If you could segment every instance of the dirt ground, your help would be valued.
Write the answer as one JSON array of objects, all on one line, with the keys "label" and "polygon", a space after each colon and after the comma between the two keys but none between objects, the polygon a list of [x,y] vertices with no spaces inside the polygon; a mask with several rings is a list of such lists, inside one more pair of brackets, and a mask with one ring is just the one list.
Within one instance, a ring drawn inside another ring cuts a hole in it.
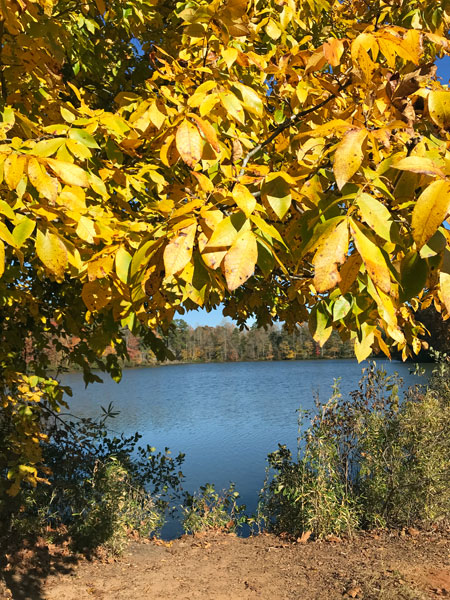
[{"label": "dirt ground", "polygon": [[291,542],[268,534],[245,539],[225,534],[211,534],[200,537],[185,536],[173,542],[134,542],[119,560],[89,560],[72,557],[66,549],[47,546],[24,548],[4,558],[2,570],[3,580],[0,584],[0,598],[19,600],[235,600],[329,600],[350,598],[388,600],[415,600],[450,597],[450,535],[441,533],[423,533],[413,529],[399,533],[363,534],[352,540],[333,538],[319,542],[303,541]]}]

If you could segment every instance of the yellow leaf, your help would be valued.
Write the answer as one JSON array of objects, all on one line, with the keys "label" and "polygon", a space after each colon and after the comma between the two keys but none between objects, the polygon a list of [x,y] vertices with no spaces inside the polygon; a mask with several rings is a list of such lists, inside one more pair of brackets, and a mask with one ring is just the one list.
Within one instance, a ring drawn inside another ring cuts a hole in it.
[{"label": "yellow leaf", "polygon": [[253,275],[258,256],[257,244],[255,236],[251,231],[246,231],[236,239],[229,251],[227,253],[224,260],[224,271],[228,289],[232,291],[236,289],[246,281]]},{"label": "yellow leaf", "polygon": [[250,229],[250,224],[243,213],[238,213],[221,220],[215,227],[212,235],[208,243],[209,248],[229,247],[233,244],[237,237],[239,232],[242,232]]},{"label": "yellow leaf", "polygon": [[392,165],[392,167],[398,169],[415,173],[418,173],[435,176],[444,177],[445,175],[440,166],[431,159],[426,157],[416,156],[409,156]]},{"label": "yellow leaf", "polygon": [[161,128],[165,121],[167,117],[164,113],[161,112],[155,101],[150,107],[147,112],[150,119],[153,124],[157,129],[161,129]]},{"label": "yellow leaf", "polygon": [[38,228],[36,236],[36,251],[38,256],[45,267],[47,269],[56,275],[59,279],[63,278],[68,263],[67,250],[65,245],[61,239],[47,230],[44,235]]},{"label": "yellow leaf", "polygon": [[176,146],[180,155],[183,160],[190,168],[194,168],[196,164],[201,160],[203,143],[198,130],[196,126],[189,121],[185,119],[178,128],[176,134]]},{"label": "yellow leaf", "polygon": [[450,181],[439,180],[432,183],[424,190],[417,200],[413,211],[411,224],[412,228],[413,238],[419,249],[431,238],[448,215],[450,207]]},{"label": "yellow leaf", "polygon": [[[83,144],[75,140],[69,139],[65,142],[67,147],[74,156],[80,160],[89,159],[92,155],[92,154],[89,148]],[[58,154],[57,157],[60,158],[60,154]]]},{"label": "yellow leaf", "polygon": [[219,101],[219,95],[215,93],[207,95],[200,104],[199,109],[200,114],[202,117],[210,114],[212,110]]},{"label": "yellow leaf", "polygon": [[236,60],[238,56],[238,51],[236,48],[230,47],[224,50],[221,54],[222,59],[224,60],[226,64],[229,70]]},{"label": "yellow leaf", "polygon": [[295,184],[287,174],[282,172],[274,172],[267,175],[261,188],[261,196],[270,206],[279,219],[282,220],[290,209],[292,201],[291,186],[293,182]]},{"label": "yellow leaf", "polygon": [[370,33],[364,32],[357,36],[353,41],[351,45],[351,49],[352,61],[356,66],[358,62],[358,58],[359,50],[361,47],[368,53],[370,49],[374,62],[377,59],[379,48],[377,41],[374,35]]},{"label": "yellow leaf", "polygon": [[111,299],[112,295],[110,286],[108,282],[98,280],[89,281],[84,284],[81,295],[84,302],[89,311],[93,312],[100,311],[108,305]]},{"label": "yellow leaf", "polygon": [[[178,152],[175,148],[173,144],[175,137],[172,133],[171,135],[167,136],[161,146],[160,153],[160,158],[163,164],[168,167],[172,166],[176,161],[178,157]],[[174,154],[176,154],[176,159]]]},{"label": "yellow leaf", "polygon": [[362,148],[363,143],[367,136],[367,130],[363,129],[355,129],[346,133],[336,149],[333,168],[336,180],[339,190],[350,180],[360,167],[363,159],[364,154]]},{"label": "yellow leaf", "polygon": [[66,207],[67,210],[72,211],[76,213],[82,214],[86,212],[87,210],[85,198],[85,193],[83,189],[78,187],[72,187],[66,186],[58,197],[57,199],[57,203]]},{"label": "yellow leaf", "polygon": [[360,229],[356,223],[351,224],[351,230],[356,248],[363,261],[369,276],[372,280],[380,289],[388,294],[391,289],[391,285],[390,272],[383,255],[381,251]]},{"label": "yellow leaf", "polygon": [[204,233],[201,233],[198,238],[198,243],[201,256],[205,264],[210,268],[214,270],[218,268],[221,264],[227,252],[226,250],[212,250],[207,247],[208,239]]},{"label": "yellow leaf", "polygon": [[239,82],[233,82],[233,88],[237,89],[238,93],[241,97],[243,106],[251,113],[255,114],[258,116],[262,116],[264,111],[264,107],[263,102],[261,98],[257,92],[250,87],[243,84]]},{"label": "yellow leaf", "polygon": [[235,201],[238,207],[243,211],[247,218],[251,215],[254,210],[256,206],[256,199],[246,187],[241,184],[236,184],[233,190],[232,194]]},{"label": "yellow leaf", "polygon": [[56,153],[60,147],[60,146],[64,144],[65,140],[64,138],[50,138],[52,139],[42,140],[35,145],[32,149],[33,154],[40,157],[48,157]]},{"label": "yellow leaf", "polygon": [[442,129],[450,129],[450,91],[431,91],[428,96],[428,109],[431,119]]},{"label": "yellow leaf", "polygon": [[66,184],[81,187],[88,187],[89,185],[88,174],[81,168],[74,164],[49,158],[47,161],[49,165],[56,175]]},{"label": "yellow leaf", "polygon": [[163,257],[166,276],[170,276],[181,271],[191,259],[197,226],[198,224],[194,223],[180,230],[164,249]]},{"label": "yellow leaf", "polygon": [[94,222],[90,219],[84,216],[81,216],[77,224],[76,233],[78,237],[90,244],[93,244],[95,240],[94,239],[98,234],[96,230]]},{"label": "yellow leaf", "polygon": [[24,172],[26,162],[27,158],[23,155],[19,155],[15,153],[11,153],[6,159],[4,163],[4,178],[6,183],[11,190],[15,190],[17,187],[21,179]]},{"label": "yellow leaf", "polygon": [[28,165],[28,175],[29,179],[32,184],[42,196],[55,203],[58,193],[58,183],[56,179],[50,177],[45,170],[43,170],[36,158],[30,158]]},{"label": "yellow leaf", "polygon": [[356,339],[354,347],[355,355],[358,361],[361,362],[369,357],[372,351],[372,346],[375,340],[374,329],[376,328],[365,323],[361,326],[361,340]]},{"label": "yellow leaf", "polygon": [[193,113],[189,113],[187,116],[191,117],[195,122],[200,131],[202,132],[206,139],[216,152],[220,152],[220,146],[218,140],[216,131],[212,125],[208,122],[199,117]]},{"label": "yellow leaf", "polygon": [[366,193],[362,193],[357,197],[357,202],[360,212],[362,218],[377,235],[388,241],[391,241],[391,228],[393,224],[392,217],[389,211],[384,204],[372,196]]},{"label": "yellow leaf", "polygon": [[272,19],[270,19],[267,24],[265,28],[265,30],[268,36],[274,40],[278,40],[282,33],[282,32],[275,21]]},{"label": "yellow leaf", "polygon": [[313,285],[320,294],[334,287],[339,283],[341,278],[336,267],[345,261],[348,251],[348,225],[346,221],[342,221],[329,233],[321,238],[317,251],[312,261],[315,271]]},{"label": "yellow leaf", "polygon": [[361,72],[363,81],[367,84],[369,84],[372,82],[377,66],[371,59],[368,53],[361,45],[358,50],[358,55],[356,64],[356,68]]},{"label": "yellow leaf", "polygon": [[89,281],[93,281],[97,279],[101,279],[108,276],[111,272],[113,267],[114,259],[114,255],[108,255],[96,259],[92,261],[88,262],[88,277]]},{"label": "yellow leaf", "polygon": [[13,247],[17,247],[16,241],[10,232],[7,226],[1,221],[0,222],[0,238],[4,241],[9,245]]},{"label": "yellow leaf", "polygon": [[125,285],[128,281],[128,274],[130,269],[130,265],[132,257],[122,245],[118,250],[115,257],[115,265],[116,273],[118,277]]},{"label": "yellow leaf", "polygon": [[344,51],[344,44],[342,40],[335,38],[329,38],[327,42],[324,43],[323,48],[323,53],[325,57],[329,64],[333,67],[337,67],[340,63],[341,58]]},{"label": "yellow leaf", "polygon": [[241,102],[239,100],[233,93],[227,91],[219,94],[220,101],[227,112],[235,119],[242,124],[245,124],[245,117]]},{"label": "yellow leaf", "polygon": [[199,184],[201,189],[206,193],[211,193],[214,189],[214,185],[209,178],[202,173],[196,172],[197,171],[192,171],[192,175],[196,178]]}]

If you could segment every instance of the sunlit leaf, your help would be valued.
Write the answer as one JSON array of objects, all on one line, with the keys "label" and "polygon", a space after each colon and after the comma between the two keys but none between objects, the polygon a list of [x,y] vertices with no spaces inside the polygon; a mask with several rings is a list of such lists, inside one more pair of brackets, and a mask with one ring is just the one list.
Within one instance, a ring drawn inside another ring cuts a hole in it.
[{"label": "sunlit leaf", "polygon": [[185,119],[177,129],[176,138],[176,146],[180,155],[183,160],[189,167],[194,168],[201,158],[202,152],[202,142],[198,128],[189,121]]},{"label": "sunlit leaf", "polygon": [[413,237],[419,249],[431,238],[448,215],[450,208],[450,181],[440,180],[442,181],[435,181],[426,188],[418,198],[413,210],[411,224]]},{"label": "sunlit leaf", "polygon": [[191,259],[197,225],[193,224],[180,230],[164,249],[164,264],[166,276],[169,276],[177,273],[181,271]]},{"label": "sunlit leaf", "polygon": [[61,279],[64,275],[68,263],[67,250],[61,239],[56,235],[47,230],[44,234],[39,228],[36,235],[36,250],[37,254],[45,268]]},{"label": "sunlit leaf", "polygon": [[224,261],[224,271],[228,289],[232,291],[236,289],[251,277],[254,271],[258,256],[257,243],[254,235],[251,231],[247,231],[238,237],[226,255]]},{"label": "sunlit leaf", "polygon": [[367,136],[367,131],[363,129],[355,129],[346,133],[337,148],[335,152],[333,168],[339,190],[349,181],[358,170],[362,162],[364,154],[362,146]]}]

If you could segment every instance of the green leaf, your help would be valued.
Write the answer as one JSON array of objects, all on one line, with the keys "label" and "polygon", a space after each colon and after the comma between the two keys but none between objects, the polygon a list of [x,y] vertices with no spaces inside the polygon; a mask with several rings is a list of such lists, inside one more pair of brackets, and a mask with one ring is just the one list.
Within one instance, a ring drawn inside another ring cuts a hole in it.
[{"label": "green leaf", "polygon": [[270,206],[279,219],[282,220],[289,210],[291,205],[292,198],[290,186],[288,182],[284,176],[278,173],[271,173],[266,177],[261,189],[261,193],[262,197]]},{"label": "green leaf", "polygon": [[16,226],[13,231],[12,234],[16,242],[18,248],[20,248],[24,243],[32,234],[35,228],[35,222],[32,220],[24,216],[20,222]]},{"label": "green leaf", "polygon": [[377,235],[388,241],[393,241],[391,236],[394,223],[393,223],[391,214],[385,205],[372,196],[366,193],[361,193],[357,199],[357,204],[360,210],[361,217]]},{"label": "green leaf", "polygon": [[88,147],[88,148],[99,149],[99,146],[94,138],[91,134],[84,130],[74,128],[69,130],[69,138],[79,142],[84,145]]},{"label": "green leaf", "polygon": [[335,302],[333,306],[333,320],[338,321],[345,318],[346,315],[350,312],[351,308],[351,304],[345,296],[340,296]]},{"label": "green leaf", "polygon": [[51,139],[43,140],[37,143],[32,149],[33,154],[42,157],[49,157],[56,153],[63,144],[64,144],[65,140],[64,138],[53,138]]},{"label": "green leaf", "polygon": [[330,336],[332,332],[331,320],[330,316],[323,303],[318,303],[311,310],[308,323],[309,329],[314,340],[318,342],[322,347]]},{"label": "green leaf", "polygon": [[257,264],[266,278],[270,275],[275,265],[275,260],[273,254],[271,250],[266,243],[259,239],[258,238],[257,243],[258,251]]},{"label": "green leaf", "polygon": [[420,256],[417,252],[411,251],[402,259],[400,270],[402,291],[400,297],[401,301],[404,302],[409,300],[420,293],[424,289],[428,275],[428,270],[427,261],[420,257]]},{"label": "green leaf", "polygon": [[232,87],[237,91],[237,96],[242,99],[242,103],[245,109],[254,114],[258,116],[262,116],[264,112],[264,106],[260,96],[257,92],[250,87],[245,85],[238,82],[234,82]]}]

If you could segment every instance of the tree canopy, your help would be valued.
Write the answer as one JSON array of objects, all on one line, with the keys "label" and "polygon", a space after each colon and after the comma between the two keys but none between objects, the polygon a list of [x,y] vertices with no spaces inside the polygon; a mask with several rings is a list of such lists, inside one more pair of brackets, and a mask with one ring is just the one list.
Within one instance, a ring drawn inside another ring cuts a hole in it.
[{"label": "tree canopy", "polygon": [[[443,224],[450,209],[450,92],[436,77],[435,59],[449,53],[450,2],[446,0],[185,0],[0,0],[0,335],[1,399],[8,422],[2,460],[15,493],[22,479],[35,482],[39,475],[42,410],[57,411],[63,400],[61,386],[49,376],[44,348],[56,342],[70,360],[82,365],[87,382],[96,378],[90,371],[93,365],[120,377],[118,360],[125,352],[123,326],[146,339],[162,357],[166,351],[155,330],[166,331],[174,317],[192,308],[225,305],[225,313],[242,325],[252,315],[262,327],[280,319],[288,328],[307,320],[315,340],[323,344],[335,328],[344,339],[353,339],[358,359],[368,356],[373,346],[389,356],[392,346],[406,357],[421,350],[424,328],[414,314],[432,304],[446,316],[450,310],[450,235]],[[109,343],[116,347],[116,355],[102,356]]]}]

